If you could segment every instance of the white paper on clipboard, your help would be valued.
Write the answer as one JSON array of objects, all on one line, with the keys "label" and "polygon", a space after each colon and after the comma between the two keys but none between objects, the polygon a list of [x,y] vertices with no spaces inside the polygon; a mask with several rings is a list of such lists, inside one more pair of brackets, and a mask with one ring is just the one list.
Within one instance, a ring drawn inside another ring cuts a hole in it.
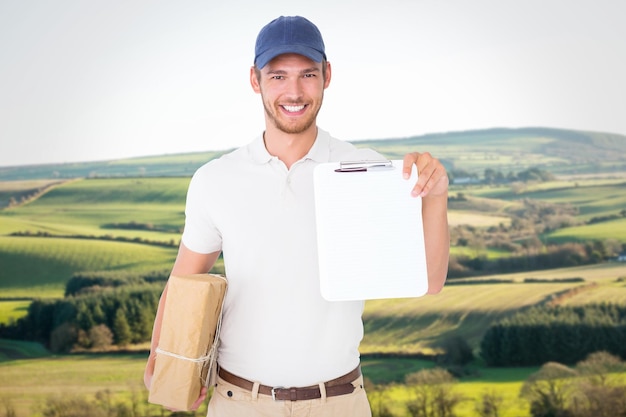
[{"label": "white paper on clipboard", "polygon": [[421,198],[412,197],[410,193],[418,178],[415,167],[410,179],[406,180],[402,177],[402,160],[392,160],[390,169],[347,172],[336,172],[341,163],[322,163],[314,169],[314,189],[321,295],[330,301],[415,297],[424,295],[428,288],[421,206]]}]

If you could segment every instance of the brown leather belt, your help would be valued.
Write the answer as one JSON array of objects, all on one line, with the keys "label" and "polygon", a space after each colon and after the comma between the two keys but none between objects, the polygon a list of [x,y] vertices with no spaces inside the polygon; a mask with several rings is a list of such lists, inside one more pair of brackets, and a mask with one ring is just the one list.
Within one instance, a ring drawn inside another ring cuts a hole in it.
[{"label": "brown leather belt", "polygon": [[[275,400],[288,401],[308,400],[321,398],[320,388],[318,385],[303,387],[286,388],[280,387],[272,387],[260,384],[258,393],[270,396]],[[345,375],[324,383],[327,397],[339,396],[354,392],[355,386],[351,383],[361,375],[360,365],[357,368]],[[252,391],[254,384],[253,382],[237,376],[221,368],[220,367],[218,374],[220,378],[229,383],[249,391]]]}]

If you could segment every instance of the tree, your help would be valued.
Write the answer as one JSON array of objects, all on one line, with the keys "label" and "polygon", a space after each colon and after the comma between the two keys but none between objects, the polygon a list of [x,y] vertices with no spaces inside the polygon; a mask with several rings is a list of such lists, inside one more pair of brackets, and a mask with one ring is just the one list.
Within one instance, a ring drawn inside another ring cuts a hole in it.
[{"label": "tree", "polygon": [[477,413],[480,417],[500,417],[500,411],[503,401],[503,397],[494,390],[492,390],[483,393],[479,400],[475,405],[475,409]]},{"label": "tree", "polygon": [[88,334],[88,338],[90,342],[91,347],[96,349],[101,348],[107,348],[113,344],[114,338],[112,331],[104,324],[100,324],[89,329]]},{"label": "tree", "polygon": [[609,383],[608,378],[612,373],[621,372],[626,369],[626,365],[620,358],[605,351],[599,351],[591,354],[584,360],[576,364],[576,368],[579,372],[582,375],[589,379],[592,384],[596,385],[605,386]]},{"label": "tree", "polygon": [[554,362],[548,362],[541,367],[540,370],[530,375],[523,385],[521,390],[520,395],[528,400],[530,404],[530,412],[533,417],[568,417],[572,415],[567,409],[567,405],[574,387],[572,378],[577,375],[576,371],[564,365]]},{"label": "tree", "polygon": [[368,399],[370,404],[370,408],[372,412],[372,417],[394,417],[394,415],[389,409],[386,403],[384,396],[385,395],[383,387],[379,385],[374,384],[369,378],[365,378],[364,381],[365,388],[368,393]]},{"label": "tree", "polygon": [[120,346],[125,346],[129,344],[132,338],[131,328],[126,317],[125,311],[121,308],[116,310],[113,326],[113,331],[115,343]]},{"label": "tree", "polygon": [[473,360],[474,356],[471,348],[465,340],[459,336],[453,336],[446,338],[443,342],[442,347],[445,353],[438,358],[438,362],[445,365],[451,365],[464,366]]},{"label": "tree", "polygon": [[605,352],[595,352],[577,364],[576,368],[582,376],[578,384],[577,394],[574,399],[572,408],[575,416],[585,417],[589,416],[598,417],[613,417],[626,415],[626,388],[620,379],[612,379],[611,376],[624,370],[626,365],[618,357]]},{"label": "tree", "polygon": [[484,177],[485,183],[490,184],[492,184],[495,180],[496,176],[496,172],[495,170],[491,168],[487,168],[484,172]]},{"label": "tree", "polygon": [[55,328],[51,333],[50,338],[50,350],[54,352],[69,352],[74,346],[78,339],[78,329],[73,325],[68,322],[65,322]]},{"label": "tree", "polygon": [[136,299],[134,299],[129,301],[129,307],[131,320],[132,342],[134,343],[143,342],[149,340],[151,336],[154,313],[147,306]]},{"label": "tree", "polygon": [[407,402],[407,408],[411,417],[455,417],[454,409],[462,400],[461,396],[455,393],[452,386],[455,380],[449,372],[440,368],[434,368],[432,369],[426,369],[410,374],[406,376],[406,384],[413,389],[413,399]]}]

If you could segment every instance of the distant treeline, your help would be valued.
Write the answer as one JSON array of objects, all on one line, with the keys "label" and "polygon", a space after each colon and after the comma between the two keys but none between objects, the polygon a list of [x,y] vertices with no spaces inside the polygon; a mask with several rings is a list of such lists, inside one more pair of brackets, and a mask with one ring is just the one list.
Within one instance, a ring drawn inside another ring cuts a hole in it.
[{"label": "distant treeline", "polygon": [[148,283],[159,282],[165,283],[169,276],[169,271],[164,270],[160,271],[153,271],[143,274],[138,274],[130,272],[120,271],[92,272],[75,273],[72,277],[66,284],[65,297],[78,295],[101,290],[107,288],[113,288],[123,286],[140,285]]},{"label": "distant treeline", "polygon": [[[474,279],[471,278],[467,279],[460,279],[450,280],[446,282],[446,286],[455,285],[481,285],[488,284],[490,285],[495,284],[510,284],[515,282],[515,279],[504,278],[482,279]],[[578,283],[585,282],[585,279],[581,277],[572,277],[570,278],[525,278],[522,283]]]},{"label": "distant treeline", "polygon": [[489,366],[538,366],[550,361],[568,364],[576,363],[594,352],[605,351],[622,358],[626,358],[626,306],[606,303],[572,307],[564,306],[551,307],[546,305],[531,308],[490,326],[481,342],[481,356]]},{"label": "distant treeline", "polygon": [[161,292],[168,276],[167,272],[156,272],[145,275],[134,275],[127,273],[101,272],[103,273],[77,274],[66,285],[65,298],[53,300],[34,300],[30,305],[26,316],[9,325],[0,325],[0,338],[27,340],[40,342],[55,352],[67,352],[77,349],[105,349],[113,345],[122,347],[131,344],[146,342],[150,340],[153,322]]},{"label": "distant treeline", "polygon": [[156,231],[172,233],[182,233],[184,227],[174,226],[163,226],[155,225],[151,223],[145,223],[134,221],[123,223],[111,223],[103,225],[102,228],[109,229],[135,230],[150,231]]},{"label": "distant treeline", "polygon": [[35,200],[40,196],[52,188],[58,185],[63,183],[65,181],[58,180],[56,181],[50,181],[39,187],[34,189],[30,189],[16,192],[16,193],[8,198],[8,201],[4,201],[0,200],[0,208],[8,207],[11,208],[17,207]]},{"label": "distant treeline", "polygon": [[476,173],[455,169],[449,171],[448,175],[452,183],[475,182],[480,182],[485,184],[489,184],[518,182],[543,182],[555,180],[555,175],[548,171],[534,167],[521,171],[516,174],[512,172],[505,173],[489,168],[485,169],[482,180],[479,179],[479,175]]},{"label": "distant treeline", "polygon": [[600,263],[611,258],[604,252],[597,249],[601,243],[587,242],[589,243],[572,243],[548,245],[539,252],[535,249],[531,249],[526,252],[519,252],[508,257],[489,259],[482,254],[474,257],[459,255],[451,257],[448,277],[453,278],[459,278],[490,274],[501,274],[524,271],[539,270],[568,267]]},{"label": "distant treeline", "polygon": [[13,232],[9,236],[22,237],[37,237],[60,238],[76,239],[99,240],[122,242],[146,244],[150,245],[166,247],[176,247],[180,244],[175,239],[171,239],[168,241],[159,241],[136,237],[114,236],[109,234],[96,236],[97,235],[59,235],[43,231],[38,231],[34,233],[28,230],[26,231]]}]

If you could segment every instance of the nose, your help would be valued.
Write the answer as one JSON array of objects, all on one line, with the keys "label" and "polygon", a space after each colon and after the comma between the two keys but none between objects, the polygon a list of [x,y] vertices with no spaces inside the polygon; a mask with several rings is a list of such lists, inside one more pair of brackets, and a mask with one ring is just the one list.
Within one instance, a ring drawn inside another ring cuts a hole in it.
[{"label": "nose", "polygon": [[290,99],[295,101],[301,99],[304,93],[302,78],[298,77],[294,77],[296,78],[289,79],[285,87],[285,96]]}]

